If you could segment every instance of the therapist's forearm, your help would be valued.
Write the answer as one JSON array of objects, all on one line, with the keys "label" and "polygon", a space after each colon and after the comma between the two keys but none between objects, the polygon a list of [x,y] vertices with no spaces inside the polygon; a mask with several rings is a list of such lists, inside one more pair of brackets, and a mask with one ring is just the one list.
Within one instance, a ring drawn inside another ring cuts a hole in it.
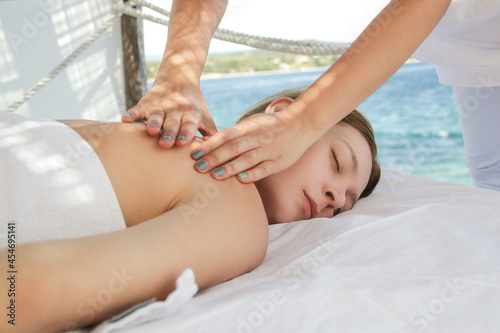
[{"label": "therapist's forearm", "polygon": [[156,81],[159,82],[170,76],[172,69],[186,77],[187,79],[198,80],[201,75],[207,57],[210,41],[222,18],[226,9],[228,0],[174,0],[172,6],[171,17],[169,26],[167,43]]},{"label": "therapist's forearm", "polygon": [[399,69],[431,32],[443,16],[450,4],[450,0],[394,0],[375,18],[339,60],[293,103],[289,110],[300,120],[302,128],[308,128],[311,140],[319,137],[353,110],[374,92]]}]

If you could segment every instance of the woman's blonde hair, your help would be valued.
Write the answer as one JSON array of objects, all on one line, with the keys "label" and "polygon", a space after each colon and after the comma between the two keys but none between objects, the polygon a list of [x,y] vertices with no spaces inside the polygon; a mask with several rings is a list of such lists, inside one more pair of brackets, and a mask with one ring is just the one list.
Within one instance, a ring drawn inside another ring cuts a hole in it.
[{"label": "woman's blonde hair", "polygon": [[[360,196],[360,198],[366,197],[372,193],[379,181],[381,172],[380,166],[377,159],[377,148],[372,127],[366,117],[356,109],[351,112],[338,123],[348,125],[356,129],[367,141],[371,152],[372,160],[372,166],[370,176],[367,185]],[[305,88],[299,88],[295,89],[290,89],[279,92],[262,100],[251,107],[244,114],[238,121],[239,122],[246,118],[259,113],[264,113],[266,109],[273,100],[282,97],[288,97],[294,99],[298,98]]]}]

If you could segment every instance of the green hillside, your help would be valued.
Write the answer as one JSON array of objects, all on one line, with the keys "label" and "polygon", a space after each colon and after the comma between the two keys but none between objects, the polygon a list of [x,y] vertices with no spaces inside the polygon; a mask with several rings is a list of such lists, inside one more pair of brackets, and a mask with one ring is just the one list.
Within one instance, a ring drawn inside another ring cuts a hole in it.
[{"label": "green hillside", "polygon": [[[260,50],[242,52],[226,54],[209,54],[203,73],[205,74],[251,73],[255,72],[283,70],[284,71],[292,71],[307,68],[331,66],[339,56],[312,56],[298,55]],[[160,62],[159,60],[151,60],[146,62],[148,78],[155,78]]]}]

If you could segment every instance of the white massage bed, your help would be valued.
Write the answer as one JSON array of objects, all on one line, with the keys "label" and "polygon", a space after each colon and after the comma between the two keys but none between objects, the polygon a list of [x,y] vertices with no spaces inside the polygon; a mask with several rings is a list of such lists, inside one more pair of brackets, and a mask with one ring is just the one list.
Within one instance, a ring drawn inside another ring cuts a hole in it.
[{"label": "white massage bed", "polygon": [[[117,321],[94,328],[95,332],[258,332],[451,332],[500,332],[500,192],[441,182],[427,178],[385,169],[380,184],[371,196],[358,202],[354,209],[333,219],[319,218],[315,220],[270,226],[269,250],[264,262],[252,272],[198,293],[192,298],[187,291],[187,303],[173,297],[165,302],[152,303]],[[161,311],[162,306],[169,307],[168,311]],[[143,320],[134,321],[134,315]]]}]

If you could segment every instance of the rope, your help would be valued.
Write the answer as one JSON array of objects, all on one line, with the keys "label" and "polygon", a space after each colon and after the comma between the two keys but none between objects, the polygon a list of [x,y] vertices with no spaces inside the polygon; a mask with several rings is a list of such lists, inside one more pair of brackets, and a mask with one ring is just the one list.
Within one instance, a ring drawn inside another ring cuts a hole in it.
[{"label": "rope", "polygon": [[[348,48],[348,44],[325,43],[297,41],[259,36],[240,33],[225,29],[218,28],[215,32],[213,37],[220,40],[250,46],[255,48],[296,54],[319,55],[338,55],[343,53]],[[143,13],[118,0],[112,7],[116,13],[98,29],[84,42],[55,68],[28,90],[17,100],[4,110],[8,112],[13,112],[21,105],[32,97],[41,89],[51,81],[105,32],[108,28],[114,24],[118,16],[117,13],[121,13],[140,18],[168,26],[169,21],[155,16]],[[140,5],[149,8],[168,17],[171,15],[169,11],[142,0],[135,0],[127,4]]]},{"label": "rope", "polygon": [[[147,7],[155,11],[168,17],[170,16],[170,11],[167,10],[161,7],[155,5],[143,0],[133,0],[131,1],[137,5]],[[117,0],[117,3],[122,3],[122,1],[121,0]]]},{"label": "rope", "polygon": [[[312,42],[288,40],[287,39],[273,38],[246,34],[225,29],[219,28],[214,33],[213,37],[217,39],[238,44],[250,46],[256,48],[287,53],[311,55],[338,55],[344,53],[350,44]],[[169,22],[168,19],[161,18],[151,15],[143,13],[123,3],[115,3],[112,8],[116,11],[132,16],[145,19],[157,23],[168,26]],[[134,0],[133,4],[144,6],[168,17],[170,12],[162,8],[149,3],[143,0]]]},{"label": "rope", "polygon": [[6,108],[5,111],[10,112],[14,111],[27,100],[34,96],[37,92],[51,81],[75,59],[106,31],[109,27],[113,25],[119,15],[113,14],[111,18],[107,21],[98,29],[84,42],[74,51],[68,56],[56,67],[49,73],[28,90],[17,100]]}]

